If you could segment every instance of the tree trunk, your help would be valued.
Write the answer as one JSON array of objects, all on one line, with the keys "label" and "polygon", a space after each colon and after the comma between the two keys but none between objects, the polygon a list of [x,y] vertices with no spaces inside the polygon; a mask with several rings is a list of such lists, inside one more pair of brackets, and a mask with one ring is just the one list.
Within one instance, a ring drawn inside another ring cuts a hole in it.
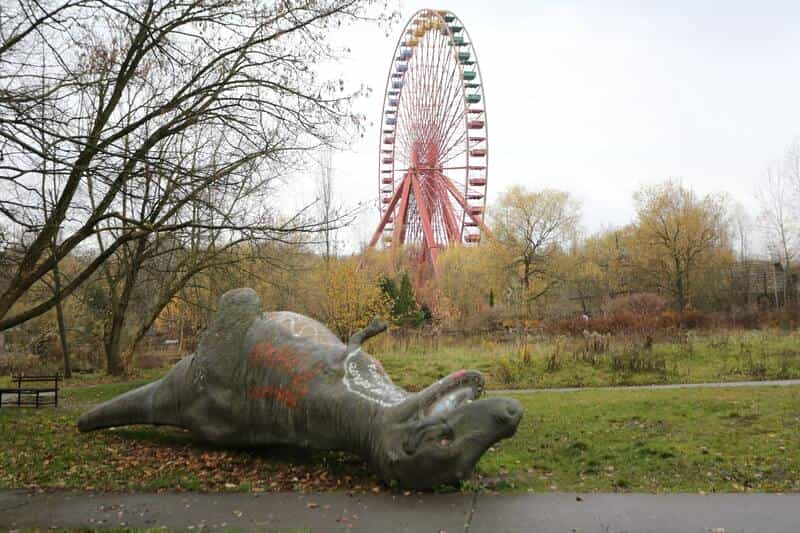
[{"label": "tree trunk", "polygon": [[674,257],[675,269],[675,280],[676,302],[679,311],[683,311],[686,306],[686,289],[684,281],[684,272],[681,267],[681,263],[678,257]]},{"label": "tree trunk", "polygon": [[183,354],[184,334],[184,315],[181,313],[178,324],[179,330],[179,339],[178,350],[179,354]]},{"label": "tree trunk", "polygon": [[[71,369],[71,365],[68,341],[63,311],[62,301],[60,298],[56,303],[56,313],[60,342],[63,355],[64,378],[72,378]],[[61,292],[61,285],[60,270],[56,264],[53,271],[55,293],[58,294]]]},{"label": "tree trunk", "polygon": [[529,287],[530,271],[531,263],[527,258],[523,260],[524,265],[523,278],[523,288],[527,291]]},{"label": "tree trunk", "polygon": [[676,286],[677,306],[680,311],[684,310],[686,306],[686,298],[684,286],[683,277],[679,275],[676,280]]},{"label": "tree trunk", "polygon": [[113,313],[110,329],[105,336],[105,349],[107,365],[107,373],[110,375],[119,376],[125,374],[125,368],[121,356],[120,349],[124,320],[124,312],[122,313]]},{"label": "tree trunk", "polygon": [[56,305],[56,313],[62,352],[63,352],[63,356],[64,378],[72,378],[70,354],[62,305],[60,300]]},{"label": "tree trunk", "polygon": [[138,271],[135,270],[126,278],[122,293],[117,299],[115,296],[115,289],[111,289],[112,294],[111,317],[111,325],[109,329],[104,332],[104,342],[106,354],[107,368],[107,374],[118,376],[124,374],[126,369],[125,362],[121,353],[121,345],[125,319],[132,289],[135,282]]}]

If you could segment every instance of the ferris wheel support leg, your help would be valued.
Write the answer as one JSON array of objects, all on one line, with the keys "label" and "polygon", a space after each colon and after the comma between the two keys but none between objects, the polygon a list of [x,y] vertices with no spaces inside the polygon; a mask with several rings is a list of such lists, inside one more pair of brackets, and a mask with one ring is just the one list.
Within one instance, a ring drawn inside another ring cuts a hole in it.
[{"label": "ferris wheel support leg", "polygon": [[[447,201],[442,203],[442,212],[445,224],[445,229],[450,243],[460,244],[461,240],[461,232],[455,218],[451,204]],[[435,181],[435,185],[441,198],[446,199],[448,191],[443,182],[446,178],[439,173]]]},{"label": "ferris wheel support leg", "polygon": [[476,216],[470,211],[469,206],[460,191],[448,180],[444,179],[443,181],[450,192],[456,200],[461,206],[464,211],[471,220],[476,223],[481,230],[489,239],[493,238],[493,234],[480,218]]},{"label": "ferris wheel support leg", "polygon": [[404,244],[405,240],[405,226],[407,221],[408,211],[408,202],[411,186],[411,180],[408,173],[404,178],[400,188],[402,192],[401,195],[400,206],[395,218],[395,225],[393,241],[400,244]]},{"label": "ferris wheel support leg", "polygon": [[373,235],[368,247],[369,248],[374,248],[378,241],[397,203],[401,196],[401,192],[408,176],[407,176],[401,185],[401,187],[396,190],[391,199],[386,209],[376,230]]},{"label": "ferris wheel support leg", "polygon": [[409,176],[412,180],[411,184],[413,189],[415,200],[422,224],[424,237],[424,246],[427,250],[430,257],[434,275],[439,276],[437,259],[439,251],[434,238],[432,228],[430,216],[428,209],[423,196],[416,176],[412,174]]}]

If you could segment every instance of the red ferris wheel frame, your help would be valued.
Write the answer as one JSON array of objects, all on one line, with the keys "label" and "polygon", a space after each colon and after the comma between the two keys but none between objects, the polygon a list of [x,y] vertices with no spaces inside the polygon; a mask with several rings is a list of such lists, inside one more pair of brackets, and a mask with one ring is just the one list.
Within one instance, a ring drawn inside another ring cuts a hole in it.
[{"label": "red ferris wheel frame", "polygon": [[419,264],[430,263],[435,274],[439,249],[455,245],[474,245],[480,242],[482,234],[490,234],[483,221],[488,180],[488,128],[484,90],[477,56],[466,28],[452,12],[424,9],[412,15],[398,40],[386,82],[379,135],[379,191],[381,219],[369,245],[372,249],[382,240],[384,247],[419,244]]}]

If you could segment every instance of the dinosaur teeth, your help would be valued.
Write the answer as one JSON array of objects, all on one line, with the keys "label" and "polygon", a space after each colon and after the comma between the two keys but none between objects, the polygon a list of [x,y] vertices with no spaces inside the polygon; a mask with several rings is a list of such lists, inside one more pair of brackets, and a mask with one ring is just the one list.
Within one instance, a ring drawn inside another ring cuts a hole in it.
[{"label": "dinosaur teeth", "polygon": [[433,402],[431,402],[426,410],[426,415],[442,415],[452,410],[465,402],[472,401],[475,393],[473,387],[463,386],[452,388],[442,394],[438,395]]}]

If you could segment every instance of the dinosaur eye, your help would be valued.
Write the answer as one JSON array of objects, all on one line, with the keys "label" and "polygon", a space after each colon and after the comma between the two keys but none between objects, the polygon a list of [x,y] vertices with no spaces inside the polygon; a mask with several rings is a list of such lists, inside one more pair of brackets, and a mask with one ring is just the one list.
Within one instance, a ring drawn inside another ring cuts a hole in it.
[{"label": "dinosaur eye", "polygon": [[448,427],[443,429],[438,436],[438,441],[440,446],[445,447],[449,447],[452,443],[454,438],[454,434],[452,430]]}]

